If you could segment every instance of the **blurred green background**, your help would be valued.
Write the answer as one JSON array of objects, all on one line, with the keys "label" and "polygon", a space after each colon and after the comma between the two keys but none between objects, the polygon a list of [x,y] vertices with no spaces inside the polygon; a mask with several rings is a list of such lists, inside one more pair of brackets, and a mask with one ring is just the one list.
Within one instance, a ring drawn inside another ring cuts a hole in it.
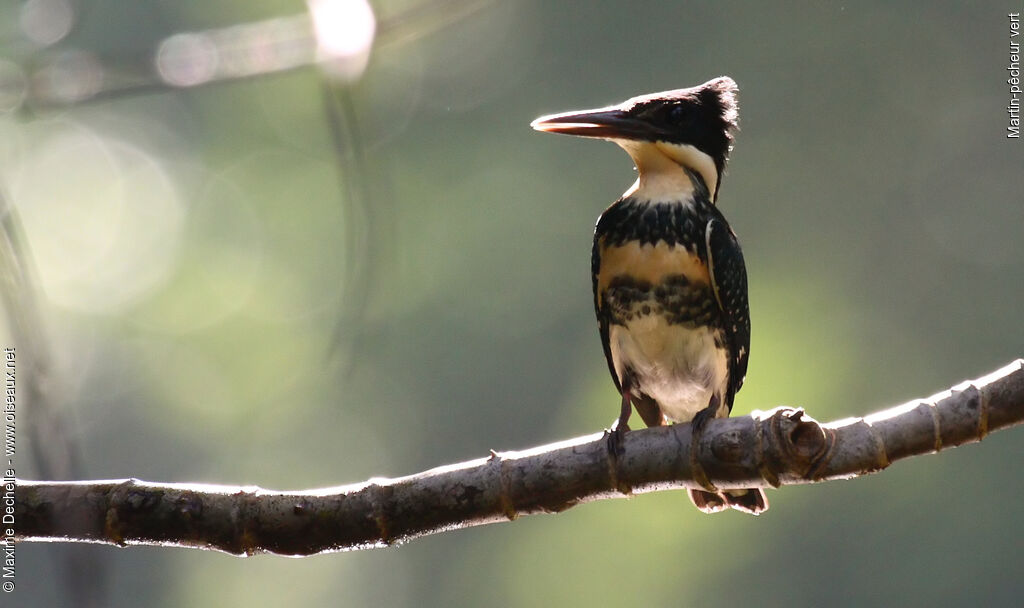
[{"label": "blurred green background", "polygon": [[[36,302],[52,357],[51,394],[89,477],[242,484],[296,490],[395,475],[599,431],[619,410],[593,321],[588,260],[593,221],[635,178],[628,157],[612,144],[538,135],[527,126],[536,115],[617,102],[636,94],[687,86],[727,73],[740,84],[741,129],[718,202],[742,241],[748,265],[753,332],[749,375],[733,413],[799,404],[820,420],[867,414],[987,373],[1024,354],[1020,303],[1024,293],[1024,144],[1007,138],[1009,19],[1021,4],[900,3],[570,2],[371,2],[378,19],[376,46],[339,72],[314,66],[181,89],[159,83],[151,62],[168,36],[303,14],[302,2],[30,1],[0,3],[0,76],[7,78],[0,124],[0,188],[20,218],[40,295]],[[418,606],[689,605],[714,606],[1017,606],[1024,595],[1022,432],[1008,430],[978,445],[899,463],[879,476],[768,492],[772,509],[757,520],[737,513],[703,516],[678,491],[589,504],[555,515],[436,535],[396,548],[296,559],[265,556],[243,559],[196,550],[19,544],[17,605],[70,606],[67,555],[86,556],[111,606],[345,605]],[[40,476],[30,439],[20,432],[18,476]],[[10,345],[16,333],[8,322],[1,337]],[[199,72],[213,79],[226,62]],[[30,86],[17,93],[19,69]]]}]

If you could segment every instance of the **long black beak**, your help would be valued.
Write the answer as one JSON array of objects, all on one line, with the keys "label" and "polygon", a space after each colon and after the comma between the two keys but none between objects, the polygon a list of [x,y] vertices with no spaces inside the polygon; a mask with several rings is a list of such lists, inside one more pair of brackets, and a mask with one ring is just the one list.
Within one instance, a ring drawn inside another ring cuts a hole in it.
[{"label": "long black beak", "polygon": [[644,140],[655,139],[655,130],[647,122],[637,119],[628,112],[617,107],[611,107],[592,110],[576,111],[543,116],[533,121],[530,126],[539,131],[595,138]]}]

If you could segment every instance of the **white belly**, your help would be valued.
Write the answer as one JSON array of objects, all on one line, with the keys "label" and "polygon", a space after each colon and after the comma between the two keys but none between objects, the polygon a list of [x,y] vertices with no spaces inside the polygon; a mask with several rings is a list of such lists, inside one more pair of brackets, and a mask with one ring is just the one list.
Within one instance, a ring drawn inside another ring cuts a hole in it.
[{"label": "white belly", "polygon": [[663,414],[672,422],[688,422],[695,414],[708,406],[714,392],[724,393],[728,377],[728,362],[725,351],[715,347],[714,330],[705,327],[689,328],[679,325],[670,325],[662,315],[646,315],[627,322],[626,326],[612,325],[609,329],[610,348],[616,372],[621,379],[626,368],[632,370],[640,391],[654,399],[659,405]]}]

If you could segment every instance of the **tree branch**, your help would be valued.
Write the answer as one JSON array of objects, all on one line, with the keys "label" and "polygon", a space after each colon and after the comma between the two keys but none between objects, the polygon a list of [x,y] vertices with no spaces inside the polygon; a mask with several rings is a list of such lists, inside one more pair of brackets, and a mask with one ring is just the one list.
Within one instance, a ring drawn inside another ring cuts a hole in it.
[{"label": "tree branch", "polygon": [[[237,555],[264,553],[299,555],[384,546],[447,530],[514,519],[521,515],[559,512],[580,503],[655,491],[696,487],[689,457],[691,434],[689,424],[630,431],[623,437],[621,454],[610,454],[605,435],[596,434],[519,452],[492,453],[490,457],[443,467],[396,479],[379,478],[349,486],[294,492],[279,492],[250,487],[150,483],[134,480],[75,482],[8,481],[7,492],[15,485],[14,517],[17,541],[87,542],[120,545],[164,545],[214,549]],[[696,454],[709,478],[720,488],[773,487],[848,478],[880,471],[897,460],[981,440],[990,432],[1024,422],[1024,360],[1019,359],[992,374],[933,396],[867,416],[820,425],[799,410],[784,408],[749,416],[711,421]]]}]

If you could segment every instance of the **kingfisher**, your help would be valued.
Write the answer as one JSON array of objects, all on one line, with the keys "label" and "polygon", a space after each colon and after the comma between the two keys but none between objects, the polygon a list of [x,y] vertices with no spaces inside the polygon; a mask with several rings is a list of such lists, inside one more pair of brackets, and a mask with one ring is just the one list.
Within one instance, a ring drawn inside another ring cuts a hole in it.
[{"label": "kingfisher", "polygon": [[[530,124],[536,130],[612,141],[628,152],[639,174],[635,183],[600,215],[595,228],[591,263],[594,304],[605,357],[621,400],[621,411],[610,432],[611,448],[619,450],[633,407],[647,426],[692,422],[692,446],[697,446],[708,420],[728,416],[746,373],[749,355],[750,325],[746,270],[738,239],[716,204],[738,122],[737,84],[724,75],[694,87],[637,96],[614,106],[542,116]],[[710,513],[730,508],[756,515],[769,508],[762,489],[717,490],[697,466],[704,490],[688,490],[698,509]]]}]

